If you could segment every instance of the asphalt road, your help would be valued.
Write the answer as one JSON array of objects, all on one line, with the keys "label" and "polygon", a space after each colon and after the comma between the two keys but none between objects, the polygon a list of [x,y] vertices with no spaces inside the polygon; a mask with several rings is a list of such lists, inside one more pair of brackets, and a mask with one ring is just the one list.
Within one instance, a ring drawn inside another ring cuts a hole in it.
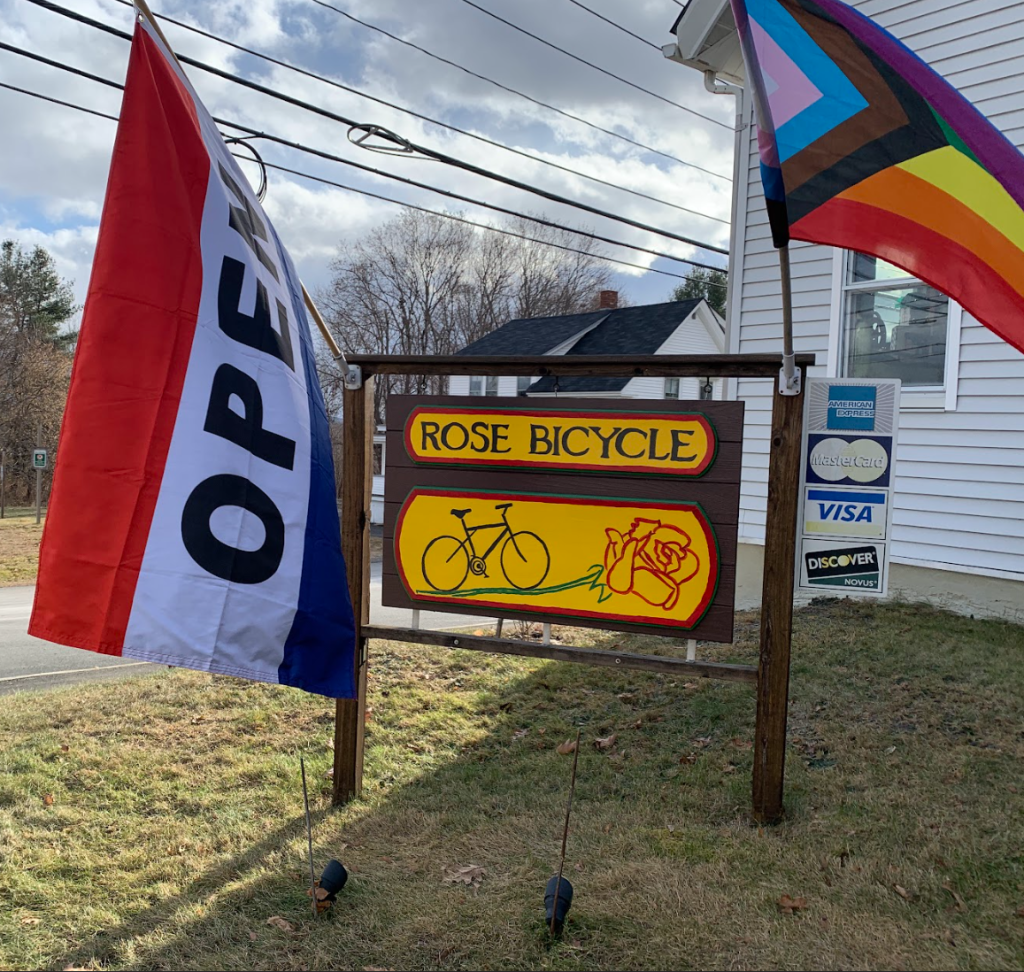
[{"label": "asphalt road", "polygon": [[[164,670],[164,666],[141,662],[127,661],[86,651],[51,644],[28,635],[27,628],[34,591],[32,586],[0,588],[0,695],[23,690],[35,691],[83,682],[123,677],[153,671]],[[411,627],[411,611],[381,606],[381,564],[371,565],[371,623],[401,627]],[[487,619],[423,611],[420,626],[434,631],[486,623]]]}]

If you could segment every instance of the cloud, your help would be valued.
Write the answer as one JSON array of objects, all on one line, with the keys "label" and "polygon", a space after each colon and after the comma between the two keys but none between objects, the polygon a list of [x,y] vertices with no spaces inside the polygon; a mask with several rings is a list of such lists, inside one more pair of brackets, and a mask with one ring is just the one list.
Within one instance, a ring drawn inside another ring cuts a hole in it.
[{"label": "cloud", "polygon": [[[620,185],[728,220],[732,185],[564,118],[396,43],[308,0],[228,0],[220,4],[169,0],[162,5],[168,15],[478,134]],[[480,4],[606,68],[724,123],[718,126],[626,86],[524,36],[456,0],[413,5],[405,0],[338,0],[338,6],[504,83],[670,154],[720,173],[731,173],[733,102],[705,93],[700,76],[666,60],[656,51],[568,3],[522,0],[513,5],[481,0]],[[48,247],[83,292],[116,128],[112,123],[0,89],[6,141],[19,149],[0,153],[0,216],[5,234]],[[177,50],[354,119],[369,121],[469,162],[636,220],[722,246],[728,240],[728,225],[621,192],[457,134],[167,24],[165,30]],[[374,155],[349,145],[344,126],[188,67],[190,78],[212,113],[392,173],[680,256],[707,260],[708,254],[677,242],[562,206],[439,163]],[[267,209],[310,287],[326,282],[335,248],[394,214],[396,207],[272,171]],[[0,0],[0,10],[10,42],[119,82],[125,77],[129,44],[18,0]],[[494,214],[376,175],[257,141],[267,160],[435,209],[458,208],[474,219],[497,219]],[[0,51],[0,80],[116,115],[121,93]],[[676,7],[661,0],[635,0],[628,5],[588,0],[595,8],[659,45],[667,42]],[[123,30],[131,30],[131,11],[114,0],[64,0],[74,9]],[[656,258],[610,246],[608,254],[649,266]],[[671,282],[663,277],[649,284],[663,294]],[[685,266],[658,260],[658,266],[685,273]]]}]

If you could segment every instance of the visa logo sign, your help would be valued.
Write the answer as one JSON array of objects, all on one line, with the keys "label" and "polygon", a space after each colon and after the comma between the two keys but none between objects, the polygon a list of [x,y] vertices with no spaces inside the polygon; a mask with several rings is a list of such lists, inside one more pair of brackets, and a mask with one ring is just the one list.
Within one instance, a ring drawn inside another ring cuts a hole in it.
[{"label": "visa logo sign", "polygon": [[804,533],[810,535],[828,535],[842,537],[867,537],[875,539],[884,539],[886,534],[888,507],[888,491],[855,491],[835,489],[808,488],[804,510]]}]

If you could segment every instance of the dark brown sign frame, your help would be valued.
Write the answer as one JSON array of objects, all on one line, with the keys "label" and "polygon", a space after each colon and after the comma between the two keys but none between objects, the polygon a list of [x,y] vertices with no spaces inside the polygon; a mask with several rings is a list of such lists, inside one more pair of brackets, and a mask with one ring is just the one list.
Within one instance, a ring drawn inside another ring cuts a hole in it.
[{"label": "dark brown sign frame", "polygon": [[[478,397],[400,396],[389,397],[386,425],[385,520],[384,538],[383,599],[388,606],[537,619],[563,624],[596,627],[728,643],[732,641],[744,406],[742,402],[688,402],[567,398],[559,399],[482,399]],[[682,502],[697,506],[715,538],[717,592],[696,624],[688,627],[618,620],[600,612],[589,618],[566,610],[538,608],[519,610],[509,606],[449,598],[443,596],[411,598],[394,548],[395,526],[403,506],[415,490],[441,489],[482,496],[497,489],[513,494],[592,498],[596,502],[625,498],[640,505],[649,502]],[[500,414],[517,418],[587,423],[579,415],[602,414],[615,418],[619,426],[643,426],[642,418],[698,420],[708,432],[708,461],[701,459],[698,472],[662,473],[614,468],[610,462],[596,469],[590,464],[578,469],[563,461],[553,468],[546,460],[525,468],[507,464],[494,469],[488,454],[478,463],[423,461],[408,438],[411,418],[443,412],[461,416]]]},{"label": "dark brown sign frame", "polygon": [[[357,625],[356,677],[357,699],[337,700],[333,800],[338,805],[360,794],[362,786],[368,640],[377,638],[641,670],[665,672],[756,683],[757,712],[754,744],[753,815],[758,822],[773,822],[782,816],[799,472],[804,395],[781,395],[778,389],[782,355],[718,355],[505,357],[352,355],[348,358],[360,380],[345,382],[343,413],[341,541]],[[537,645],[510,639],[369,625],[369,533],[372,474],[373,412],[373,378],[376,374],[539,376],[641,376],[753,378],[771,380],[775,388],[771,427],[759,664],[756,668],[559,645]],[[814,355],[795,356],[802,374],[815,363]]]}]

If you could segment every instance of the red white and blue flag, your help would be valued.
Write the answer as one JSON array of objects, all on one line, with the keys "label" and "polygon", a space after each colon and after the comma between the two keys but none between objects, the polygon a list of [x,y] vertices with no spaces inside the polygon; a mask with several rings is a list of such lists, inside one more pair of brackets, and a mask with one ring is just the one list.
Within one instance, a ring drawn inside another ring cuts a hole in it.
[{"label": "red white and blue flag", "polygon": [[92,275],[84,312],[44,537],[30,634],[52,641],[108,654],[293,686],[332,697],[354,697],[354,623],[342,557],[328,421],[315,367],[311,336],[295,267],[203,105],[172,55],[147,24],[138,23],[135,32]]}]

